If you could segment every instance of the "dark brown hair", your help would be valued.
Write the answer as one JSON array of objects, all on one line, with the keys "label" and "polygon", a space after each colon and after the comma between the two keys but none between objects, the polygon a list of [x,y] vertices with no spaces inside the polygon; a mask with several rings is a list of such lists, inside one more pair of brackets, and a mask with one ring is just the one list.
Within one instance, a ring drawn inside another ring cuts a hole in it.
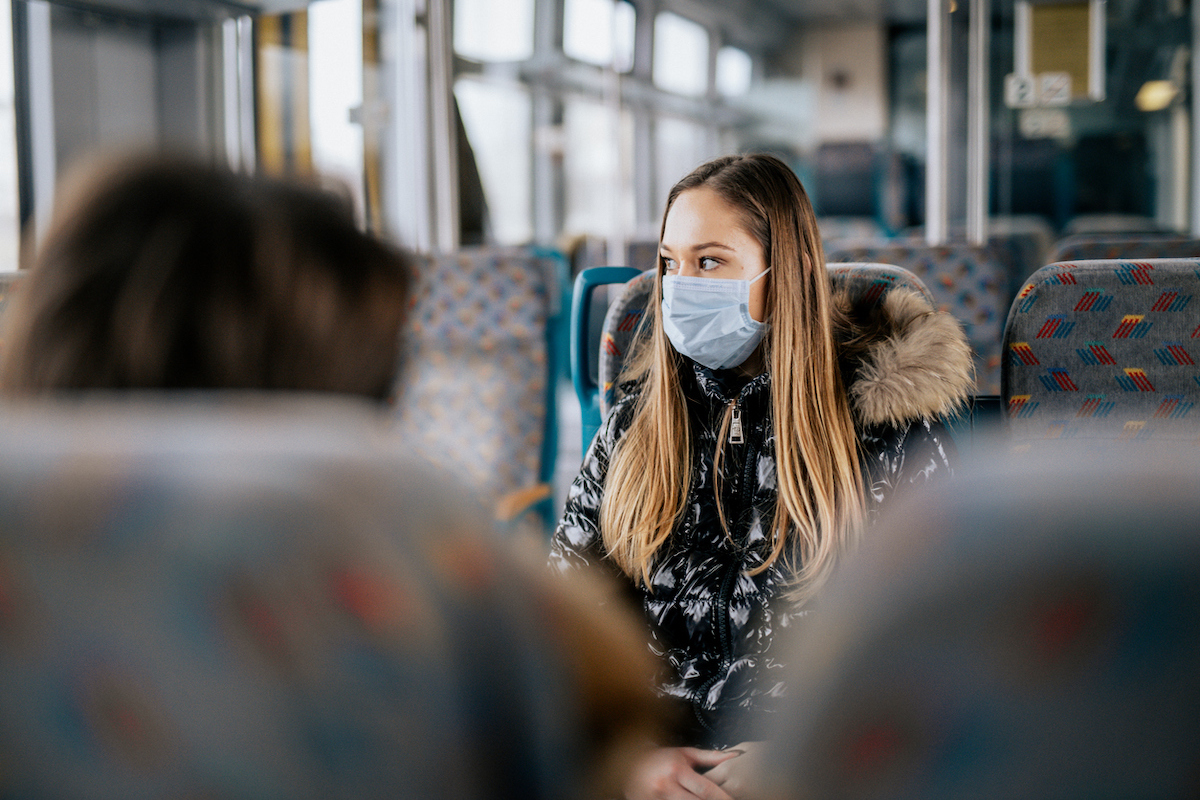
[{"label": "dark brown hair", "polygon": [[399,251],[357,229],[349,206],[332,192],[239,173],[176,157],[113,160],[90,170],[61,193],[55,221],[12,301],[0,371],[0,384],[9,395],[65,389],[283,389],[340,392],[385,398],[395,377],[411,279],[409,262]]}]

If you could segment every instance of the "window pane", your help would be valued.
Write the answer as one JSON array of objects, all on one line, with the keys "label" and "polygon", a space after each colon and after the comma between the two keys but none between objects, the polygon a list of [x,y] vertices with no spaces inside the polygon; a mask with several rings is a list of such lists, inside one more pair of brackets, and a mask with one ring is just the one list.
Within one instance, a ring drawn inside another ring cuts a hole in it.
[{"label": "window pane", "polygon": [[709,132],[707,128],[690,120],[666,116],[658,118],[655,128],[657,155],[657,180],[656,185],[657,209],[663,208],[670,188],[699,164],[715,155],[709,143]]},{"label": "window pane", "polygon": [[633,4],[624,0],[617,0],[615,7],[614,32],[614,58],[613,67],[620,72],[629,72],[633,66],[635,42],[636,16],[636,10]]},{"label": "window pane", "polygon": [[566,204],[565,231],[572,234],[585,233],[598,236],[623,234],[633,229],[635,209],[632,182],[631,165],[621,163],[621,152],[632,153],[632,117],[625,111],[617,117],[610,106],[594,101],[576,97],[568,97],[564,104]]},{"label": "window pane", "polygon": [[13,64],[12,10],[10,0],[0,0],[0,271],[14,271],[18,266],[19,232],[17,175],[15,103]]},{"label": "window pane", "polygon": [[467,136],[474,152],[480,173],[492,228],[492,239],[499,244],[516,244],[530,241],[532,236],[531,199],[531,107],[529,93],[519,86],[495,84],[464,78],[456,82],[455,91]]},{"label": "window pane", "polygon": [[681,94],[695,96],[703,95],[707,89],[707,77],[709,42],[708,33],[701,25],[669,12],[663,12],[656,16],[653,67],[653,81],[659,88]]},{"label": "window pane", "polygon": [[361,106],[363,89],[362,36],[362,0],[324,0],[309,7],[310,119],[313,163],[318,172],[342,182],[349,187],[361,213],[364,207],[363,181],[364,163],[364,138],[362,126],[350,120],[351,110]]},{"label": "window pane", "polygon": [[464,57],[481,61],[510,61],[529,59],[533,54],[534,0],[506,0],[501,3],[494,0],[454,0],[453,40],[455,52]]},{"label": "window pane", "polygon": [[632,4],[619,0],[565,0],[564,11],[564,51],[569,57],[601,66],[613,66],[617,71],[626,72],[632,68],[636,12]]},{"label": "window pane", "polygon": [[752,78],[753,65],[751,57],[744,51],[734,47],[727,46],[719,49],[717,54],[716,73],[716,82],[718,91],[723,95],[729,97],[743,95],[749,90]]},{"label": "window pane", "polygon": [[614,0],[566,0],[564,7],[564,33],[563,48],[566,55],[579,60],[606,67],[612,63],[613,51]]}]

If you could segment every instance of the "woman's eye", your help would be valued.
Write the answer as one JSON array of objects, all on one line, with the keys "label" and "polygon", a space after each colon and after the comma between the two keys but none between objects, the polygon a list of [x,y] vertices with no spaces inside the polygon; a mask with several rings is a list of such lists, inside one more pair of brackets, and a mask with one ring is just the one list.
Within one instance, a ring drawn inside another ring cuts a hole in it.
[{"label": "woman's eye", "polygon": [[678,267],[677,263],[672,259],[667,258],[663,257],[662,259],[664,268],[664,270],[669,271],[675,271]]},{"label": "woman's eye", "polygon": [[705,271],[714,269],[720,265],[720,263],[717,259],[710,257],[700,257],[699,264],[700,268]]}]

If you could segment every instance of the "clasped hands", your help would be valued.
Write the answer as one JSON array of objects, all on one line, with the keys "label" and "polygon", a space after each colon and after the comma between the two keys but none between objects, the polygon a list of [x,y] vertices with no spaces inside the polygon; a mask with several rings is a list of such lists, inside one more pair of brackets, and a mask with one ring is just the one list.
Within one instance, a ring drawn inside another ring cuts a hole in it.
[{"label": "clasped hands", "polygon": [[724,750],[709,750],[686,747],[655,748],[635,764],[625,789],[625,800],[755,800],[762,798],[761,783],[765,742],[745,742]]}]

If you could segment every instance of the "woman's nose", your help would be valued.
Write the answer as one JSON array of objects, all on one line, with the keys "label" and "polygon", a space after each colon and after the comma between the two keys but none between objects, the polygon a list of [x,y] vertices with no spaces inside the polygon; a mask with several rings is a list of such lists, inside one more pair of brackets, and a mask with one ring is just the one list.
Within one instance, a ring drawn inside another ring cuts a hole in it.
[{"label": "woman's nose", "polygon": [[699,268],[697,263],[689,261],[685,261],[680,264],[679,275],[686,277],[697,277],[702,276],[702,272]]}]

